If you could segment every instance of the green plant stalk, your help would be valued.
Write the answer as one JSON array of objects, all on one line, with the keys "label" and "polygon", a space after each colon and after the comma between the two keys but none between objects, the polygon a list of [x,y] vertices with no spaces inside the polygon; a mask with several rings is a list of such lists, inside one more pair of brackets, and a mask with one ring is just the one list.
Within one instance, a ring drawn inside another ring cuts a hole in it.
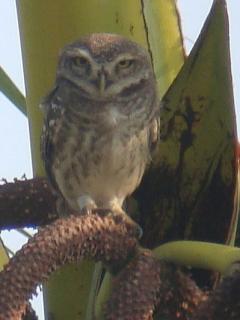
[{"label": "green plant stalk", "polygon": [[16,107],[25,115],[27,114],[26,109],[26,101],[24,96],[14,83],[2,68],[1,66],[0,68],[0,90],[15,106]]},{"label": "green plant stalk", "polygon": [[225,245],[221,244],[217,244],[205,242],[195,241],[175,241],[164,244],[153,250],[154,254],[160,259],[182,265],[211,270],[219,272],[223,274],[230,268],[233,263],[240,262],[240,248]]},{"label": "green plant stalk", "polygon": [[96,319],[100,320],[104,320],[103,308],[109,297],[111,292],[112,286],[112,277],[110,273],[108,272],[106,272],[97,297],[95,308],[95,313]]},{"label": "green plant stalk", "polygon": [[238,165],[237,178],[236,187],[236,191],[234,197],[234,208],[233,212],[236,214],[233,216],[232,223],[232,228],[231,226],[232,232],[229,233],[228,244],[233,246],[235,245],[239,245],[236,240],[237,236],[238,226],[239,217],[240,203],[240,176],[239,163]]}]

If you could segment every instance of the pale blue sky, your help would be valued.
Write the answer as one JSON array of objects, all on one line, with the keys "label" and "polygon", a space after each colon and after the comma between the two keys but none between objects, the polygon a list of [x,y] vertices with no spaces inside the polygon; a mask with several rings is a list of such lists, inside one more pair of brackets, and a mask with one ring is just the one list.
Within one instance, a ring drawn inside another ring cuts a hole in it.
[{"label": "pale blue sky", "polygon": [[[30,152],[28,126],[27,120],[0,92],[0,148],[1,152],[0,167],[0,176],[11,180],[15,177],[21,177],[24,173],[29,179],[32,175]],[[22,91],[24,92],[24,85],[21,58],[19,37],[15,4],[15,0],[0,0],[0,64],[7,72]],[[180,10],[186,50],[189,52],[200,31],[202,25],[208,13],[213,0],[200,0],[196,1],[188,0],[178,0],[178,5]],[[235,103],[238,122],[240,118],[240,43],[239,39],[240,21],[240,0],[226,0],[229,12],[231,51],[233,80]],[[23,242],[23,237],[14,232],[4,232],[3,238],[8,246],[15,250],[21,246]],[[38,300],[35,304],[41,320],[43,320],[43,316],[41,304]]]}]

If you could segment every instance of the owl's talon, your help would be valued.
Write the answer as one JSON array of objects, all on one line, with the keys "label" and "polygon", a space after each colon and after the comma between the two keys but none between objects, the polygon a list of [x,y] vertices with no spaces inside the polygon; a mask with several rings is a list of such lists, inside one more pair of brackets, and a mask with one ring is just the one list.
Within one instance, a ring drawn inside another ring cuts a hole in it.
[{"label": "owl's talon", "polygon": [[89,215],[93,213],[93,209],[91,208],[85,207],[81,209],[80,212],[81,215]]},{"label": "owl's talon", "polygon": [[107,209],[99,208],[100,209],[96,209],[96,213],[102,215],[102,216],[107,215],[113,216],[112,217],[116,223],[120,224],[124,223],[132,227],[131,228],[132,230],[133,226],[135,229],[134,234],[137,239],[139,239],[142,237],[143,233],[143,231],[140,225],[138,224],[121,209],[117,209],[115,210],[111,209]]},{"label": "owl's talon", "polygon": [[93,199],[88,195],[82,195],[77,199],[78,205],[80,208],[80,214],[84,215],[88,215],[93,214],[93,211],[97,208],[95,203]]},{"label": "owl's talon", "polygon": [[112,210],[111,210],[107,208],[97,208],[92,211],[94,212],[92,213],[97,214],[104,217],[104,216],[111,215],[113,214]]}]

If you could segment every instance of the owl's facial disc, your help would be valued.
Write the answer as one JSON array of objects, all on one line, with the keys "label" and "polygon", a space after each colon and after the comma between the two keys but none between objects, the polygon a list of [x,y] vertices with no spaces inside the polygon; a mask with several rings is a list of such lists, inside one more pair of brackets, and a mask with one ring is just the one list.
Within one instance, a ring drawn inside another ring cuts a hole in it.
[{"label": "owl's facial disc", "polygon": [[151,75],[151,66],[149,69],[149,64],[143,61],[142,56],[138,57],[128,53],[119,54],[110,60],[99,59],[92,57],[90,51],[79,48],[71,48],[71,51],[65,53],[60,65],[58,76],[61,76],[67,79],[76,85],[81,91],[83,95],[93,99],[108,99],[115,95],[129,96],[133,93],[135,93],[137,88],[144,84],[144,83]]}]

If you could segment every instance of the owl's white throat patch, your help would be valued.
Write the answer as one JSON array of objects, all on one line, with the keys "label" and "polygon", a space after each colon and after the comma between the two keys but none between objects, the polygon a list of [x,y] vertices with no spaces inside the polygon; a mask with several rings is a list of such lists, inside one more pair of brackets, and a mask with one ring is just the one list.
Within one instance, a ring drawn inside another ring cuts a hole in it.
[{"label": "owl's white throat patch", "polygon": [[124,115],[122,115],[116,107],[109,107],[107,113],[108,111],[107,118],[107,123],[110,128],[116,128],[119,124],[119,122],[125,118]]}]

